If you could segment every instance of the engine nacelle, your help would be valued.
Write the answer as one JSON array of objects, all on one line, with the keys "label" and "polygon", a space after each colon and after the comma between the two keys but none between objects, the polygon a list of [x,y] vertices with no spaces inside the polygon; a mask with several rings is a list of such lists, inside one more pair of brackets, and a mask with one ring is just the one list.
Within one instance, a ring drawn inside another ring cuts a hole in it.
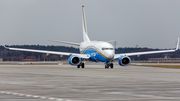
[{"label": "engine nacelle", "polygon": [[123,56],[119,58],[119,65],[124,66],[129,65],[131,63],[131,59],[127,56]]},{"label": "engine nacelle", "polygon": [[68,60],[69,64],[74,65],[79,65],[81,62],[81,58],[77,57],[79,56],[73,55],[71,56],[70,56]]}]

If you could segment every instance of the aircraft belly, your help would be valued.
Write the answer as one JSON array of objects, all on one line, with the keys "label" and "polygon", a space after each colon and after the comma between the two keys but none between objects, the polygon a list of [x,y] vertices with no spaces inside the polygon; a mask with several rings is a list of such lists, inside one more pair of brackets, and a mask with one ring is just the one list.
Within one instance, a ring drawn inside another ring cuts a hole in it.
[{"label": "aircraft belly", "polygon": [[107,59],[102,56],[98,53],[97,56],[96,56],[99,61],[103,62],[107,61],[111,61],[113,59]]}]

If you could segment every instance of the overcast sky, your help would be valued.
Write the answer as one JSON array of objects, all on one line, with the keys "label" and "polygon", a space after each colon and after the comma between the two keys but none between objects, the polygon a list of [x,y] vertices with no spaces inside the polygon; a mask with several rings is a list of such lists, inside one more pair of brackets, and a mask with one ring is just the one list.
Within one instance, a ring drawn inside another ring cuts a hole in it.
[{"label": "overcast sky", "polygon": [[117,47],[136,47],[137,44],[139,47],[160,48],[175,48],[178,36],[180,38],[180,0],[0,0],[0,36],[4,41],[6,45],[38,45],[36,44],[45,45],[63,45],[63,44],[51,42],[46,40],[50,39],[80,43],[82,40],[82,4],[84,4],[85,8],[87,27],[88,34],[91,40],[99,40],[104,41],[113,40],[117,40]]}]

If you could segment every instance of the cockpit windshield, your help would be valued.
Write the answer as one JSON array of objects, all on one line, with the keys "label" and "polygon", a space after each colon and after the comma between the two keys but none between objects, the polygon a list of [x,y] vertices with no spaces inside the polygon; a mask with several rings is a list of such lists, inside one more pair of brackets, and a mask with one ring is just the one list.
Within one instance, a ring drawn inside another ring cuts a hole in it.
[{"label": "cockpit windshield", "polygon": [[102,48],[102,50],[113,50],[113,48]]}]

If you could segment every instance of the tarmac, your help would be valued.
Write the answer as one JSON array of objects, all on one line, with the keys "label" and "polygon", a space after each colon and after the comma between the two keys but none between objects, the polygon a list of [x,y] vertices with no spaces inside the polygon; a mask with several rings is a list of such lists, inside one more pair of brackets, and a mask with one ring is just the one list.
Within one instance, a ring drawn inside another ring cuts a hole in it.
[{"label": "tarmac", "polygon": [[180,69],[157,68],[149,67],[128,66],[124,67],[117,65],[114,66],[114,69],[104,69],[104,65],[87,65],[83,70],[82,68],[78,69],[74,66],[68,65],[0,65],[0,101],[153,101],[180,101]]}]

